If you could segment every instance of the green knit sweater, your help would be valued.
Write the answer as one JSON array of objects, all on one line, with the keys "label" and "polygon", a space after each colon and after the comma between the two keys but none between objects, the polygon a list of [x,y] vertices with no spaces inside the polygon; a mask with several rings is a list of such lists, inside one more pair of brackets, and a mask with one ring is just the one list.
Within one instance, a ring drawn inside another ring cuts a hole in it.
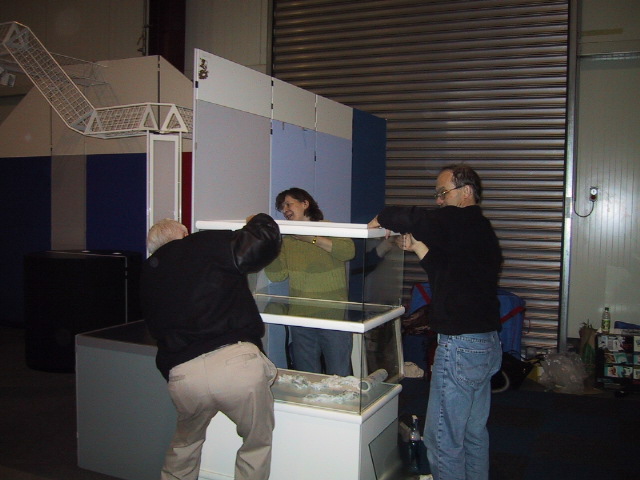
[{"label": "green knit sweater", "polygon": [[351,260],[355,255],[355,247],[353,239],[332,237],[333,245],[330,253],[313,244],[299,240],[292,236],[284,236],[281,252],[274,262],[265,268],[265,272],[270,281],[277,282],[289,279],[289,296],[346,301],[348,297],[347,279],[345,262]]}]

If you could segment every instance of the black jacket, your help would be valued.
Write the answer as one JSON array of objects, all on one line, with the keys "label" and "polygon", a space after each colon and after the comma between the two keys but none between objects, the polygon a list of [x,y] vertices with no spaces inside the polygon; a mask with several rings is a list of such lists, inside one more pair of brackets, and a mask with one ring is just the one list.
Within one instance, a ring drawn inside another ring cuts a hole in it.
[{"label": "black jacket", "polygon": [[227,344],[243,341],[251,342],[262,348],[261,339],[264,333],[264,326],[248,284],[247,274],[258,271],[275,259],[280,250],[281,240],[278,224],[267,214],[257,214],[240,230],[203,231],[192,234],[180,240],[174,240],[161,247],[143,263],[141,278],[141,302],[145,321],[152,336],[157,340],[158,349],[156,365],[166,379],[172,367]]},{"label": "black jacket", "polygon": [[463,208],[450,206],[430,210],[416,207],[387,207],[377,216],[381,226],[399,233],[410,233],[429,247],[429,253],[419,262],[427,273],[432,292],[432,300],[429,310],[429,320],[431,328],[438,333],[453,335],[468,333],[484,333],[501,329],[499,318],[499,301],[497,297],[498,279],[502,261],[502,255],[498,240],[488,219],[483,215],[480,206],[474,205]]}]

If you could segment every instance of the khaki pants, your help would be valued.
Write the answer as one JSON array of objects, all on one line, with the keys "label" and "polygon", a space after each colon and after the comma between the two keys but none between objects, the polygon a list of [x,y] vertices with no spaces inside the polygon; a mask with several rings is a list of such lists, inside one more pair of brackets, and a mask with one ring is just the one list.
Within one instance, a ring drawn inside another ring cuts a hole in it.
[{"label": "khaki pants", "polygon": [[178,414],[176,431],[166,455],[160,480],[197,480],[200,468],[201,453],[207,428],[211,420],[218,412],[222,412],[237,425],[237,432],[243,439],[243,444],[236,454],[235,480],[267,480],[270,474],[272,433],[274,426],[273,397],[270,389],[278,370],[253,343],[239,342],[216,350],[174,367],[170,372],[168,389]]}]

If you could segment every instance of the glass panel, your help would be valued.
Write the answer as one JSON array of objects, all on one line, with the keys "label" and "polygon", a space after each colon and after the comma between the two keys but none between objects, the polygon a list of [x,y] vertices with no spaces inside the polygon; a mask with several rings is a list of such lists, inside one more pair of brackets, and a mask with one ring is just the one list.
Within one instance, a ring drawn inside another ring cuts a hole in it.
[{"label": "glass panel", "polygon": [[363,337],[366,349],[365,353],[363,357],[366,367],[365,372],[375,372],[382,369],[386,372],[387,376],[385,381],[391,383],[398,383],[403,377],[403,360],[401,346],[400,319],[398,318],[393,321],[385,323],[365,333]]},{"label": "glass panel", "polygon": [[[385,240],[385,229],[368,229],[366,224],[353,224],[345,223],[277,220],[284,240],[290,248],[298,242],[308,243],[311,237],[326,237],[336,241],[336,245],[351,245],[351,251],[347,254],[343,253],[348,259],[344,261],[346,278],[338,282],[335,264],[331,266],[331,271],[327,272],[326,261],[322,266],[308,263],[301,270],[299,266],[290,269],[276,261],[266,269],[250,277],[250,285],[255,293],[296,296],[300,297],[395,305],[401,305],[404,252],[398,245],[399,236],[395,234]],[[195,225],[199,230],[218,229],[228,229],[235,230],[244,226],[246,220],[198,220]],[[304,275],[304,280],[312,279],[312,281],[302,281],[289,292],[289,277]],[[346,283],[348,292],[332,290],[326,285],[344,285]],[[299,252],[305,252],[305,248],[298,248]]]},{"label": "glass panel", "polygon": [[[337,322],[346,321],[363,324],[368,321],[392,315],[398,310],[397,306],[334,301],[270,295],[258,294],[254,296],[260,313],[267,314],[265,321],[269,323],[278,323],[292,325],[311,325],[303,320],[306,319],[328,320],[323,328],[338,330],[359,331]],[[270,316],[281,316],[286,318],[272,319]],[[361,327],[360,331],[367,327]],[[399,311],[398,316],[403,313]],[[297,321],[298,317],[302,320]]]},{"label": "glass panel", "polygon": [[[403,378],[400,330],[400,319],[396,318],[362,334],[345,332],[335,332],[354,336],[351,357],[351,374],[343,376],[306,372],[296,367],[291,355],[291,342],[290,328],[304,329],[305,327],[294,327],[284,326],[285,334],[283,334],[281,325],[268,325],[268,338],[265,344],[270,359],[279,366],[280,375],[273,389],[276,399],[288,403],[297,403],[333,410],[360,413],[385,394]],[[286,355],[286,361],[282,360]]]},{"label": "glass panel", "polygon": [[[399,317],[405,312],[401,304],[404,251],[398,247],[398,235],[385,239],[383,229],[367,229],[365,224],[353,224],[278,220],[283,240],[283,254],[264,270],[249,276],[249,284],[262,317],[267,325],[267,333],[263,341],[266,353],[279,369],[280,374],[272,390],[277,401],[337,411],[360,414],[395,388],[403,376]],[[236,229],[244,225],[244,220],[199,221],[196,226],[201,229]],[[324,237],[332,239],[331,256],[318,250],[327,246]]]},{"label": "glass panel", "polygon": [[349,264],[349,297],[350,301],[395,305],[401,305],[404,256],[404,251],[397,246],[398,236],[393,236],[388,239],[381,238],[361,239],[356,239],[356,256]]}]

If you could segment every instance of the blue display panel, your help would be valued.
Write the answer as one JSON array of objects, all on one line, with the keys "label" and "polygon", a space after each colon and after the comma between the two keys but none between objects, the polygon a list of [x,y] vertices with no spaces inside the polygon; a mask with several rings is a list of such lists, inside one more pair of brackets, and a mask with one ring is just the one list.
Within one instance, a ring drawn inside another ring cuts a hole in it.
[{"label": "blue display panel", "polygon": [[367,223],[384,207],[385,199],[386,145],[386,120],[356,109],[353,111],[353,145],[352,168],[351,203],[351,223]]},{"label": "blue display panel", "polygon": [[316,132],[297,126],[273,120],[272,125],[271,156],[271,175],[270,214],[275,218],[283,219],[282,215],[275,208],[275,198],[280,192],[292,187],[305,188],[315,199],[315,154]]},{"label": "blue display panel", "polygon": [[323,212],[326,219],[335,222],[350,222],[351,212],[351,196],[352,180],[351,176],[352,164],[352,142],[346,139],[319,132],[317,138],[315,176],[315,198]]},{"label": "blue display panel", "polygon": [[24,319],[23,290],[23,259],[25,254],[50,249],[51,245],[51,157],[28,157],[26,158],[2,158],[3,173],[0,177],[0,201],[5,208],[3,218],[5,224],[0,237],[1,250],[0,255],[0,281],[3,287],[0,291],[0,324],[21,324]]},{"label": "blue display panel", "polygon": [[87,221],[86,248],[93,250],[126,250],[139,252],[144,255],[146,251],[146,190],[147,186],[146,169],[146,153],[137,154],[103,155],[92,155],[87,157]]}]

